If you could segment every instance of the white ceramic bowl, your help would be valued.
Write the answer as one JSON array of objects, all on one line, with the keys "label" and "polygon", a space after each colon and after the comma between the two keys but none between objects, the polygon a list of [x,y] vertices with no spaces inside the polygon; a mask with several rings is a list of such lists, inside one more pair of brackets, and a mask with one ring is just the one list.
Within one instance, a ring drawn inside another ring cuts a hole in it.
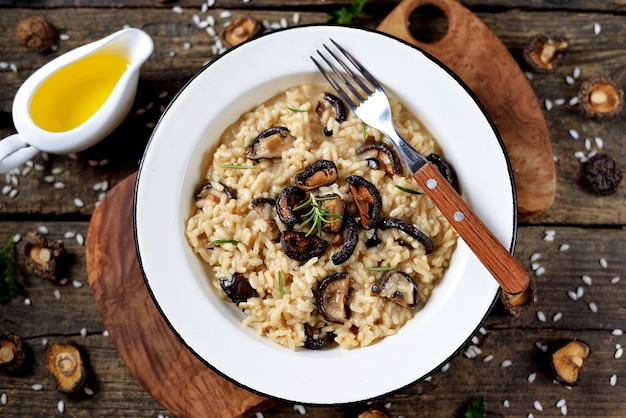
[{"label": "white ceramic bowl", "polygon": [[242,312],[233,305],[219,298],[209,285],[208,270],[185,241],[184,226],[193,209],[194,195],[202,181],[206,160],[216,145],[223,130],[243,113],[290,86],[305,82],[324,82],[309,57],[332,37],[360,60],[386,87],[388,93],[398,99],[422,121],[437,139],[448,161],[456,170],[467,202],[508,249],[514,246],[516,230],[516,203],[513,178],[504,147],[487,115],[469,90],[443,65],[418,49],[394,38],[371,30],[331,26],[305,26],[270,33],[231,49],[201,70],[179,93],[162,116],[148,145],[139,170],[135,200],[135,235],[141,267],[148,287],[158,307],[174,332],[193,353],[215,371],[245,388],[268,397],[307,404],[341,404],[371,399],[403,388],[426,377],[453,357],[475,333],[485,319],[498,295],[498,285],[463,242],[458,244],[448,271],[424,308],[395,335],[366,348],[292,351],[256,334],[254,330],[241,325]]}]

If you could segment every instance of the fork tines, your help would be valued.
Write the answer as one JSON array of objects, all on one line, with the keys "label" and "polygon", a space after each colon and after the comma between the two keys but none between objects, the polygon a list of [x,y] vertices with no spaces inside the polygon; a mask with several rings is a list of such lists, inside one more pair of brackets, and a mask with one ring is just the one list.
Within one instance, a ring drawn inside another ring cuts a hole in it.
[{"label": "fork tines", "polygon": [[[358,71],[361,75],[357,75],[347,62],[341,58],[324,43],[323,46],[332,59],[344,70],[342,71],[321,52],[317,50],[318,54],[332,71],[332,74],[318,63],[314,57],[310,57],[318,69],[346,103],[352,109],[356,108],[377,90],[382,90],[382,88],[376,79],[364,68],[362,64],[351,55],[340,45],[332,39],[329,39],[332,43],[343,55],[350,63],[354,69]],[[343,86],[347,87],[352,94],[352,97],[348,94]],[[366,84],[363,79],[367,80],[370,83],[371,87]],[[356,82],[360,90],[350,81]],[[339,84],[338,80],[342,81]],[[351,80],[346,77],[349,76]]]}]

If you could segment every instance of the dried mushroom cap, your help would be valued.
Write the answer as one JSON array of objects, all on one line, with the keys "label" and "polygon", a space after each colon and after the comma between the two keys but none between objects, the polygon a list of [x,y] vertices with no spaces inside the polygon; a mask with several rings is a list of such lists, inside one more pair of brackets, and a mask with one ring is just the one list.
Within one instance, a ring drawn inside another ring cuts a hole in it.
[{"label": "dried mushroom cap", "polygon": [[306,337],[304,344],[305,348],[313,350],[319,350],[327,348],[332,345],[336,336],[335,332],[329,331],[325,331],[318,329],[314,327],[309,324],[304,324],[305,335]]},{"label": "dried mushroom cap", "polygon": [[323,221],[322,226],[323,233],[336,234],[340,232],[343,226],[344,215],[345,211],[345,204],[338,194],[333,193],[319,197],[324,200],[322,200],[320,205],[322,212],[326,214],[324,217],[325,221]]},{"label": "dried mushroom cap", "polygon": [[357,148],[357,154],[362,154],[369,151],[374,150],[378,151],[377,154],[376,162],[369,162],[373,159],[368,159],[368,164],[372,168],[376,169],[381,168],[389,175],[398,174],[402,174],[402,167],[400,159],[397,155],[394,150],[384,143],[376,141],[372,139],[369,139]]},{"label": "dried mushroom cap", "polygon": [[18,43],[27,47],[28,48],[40,53],[48,51],[54,44],[57,39],[57,32],[53,25],[44,18],[39,16],[30,16],[18,21],[16,28],[16,39]]},{"label": "dried mushroom cap", "polygon": [[559,37],[550,38],[544,35],[535,35],[529,39],[523,54],[524,58],[528,65],[534,70],[541,73],[554,73],[562,61],[569,45],[567,39]]},{"label": "dried mushroom cap", "polygon": [[307,192],[295,186],[286,186],[279,194],[276,200],[276,210],[279,218],[286,226],[293,226],[300,220],[294,210],[301,203],[306,199]]},{"label": "dried mushroom cap", "polygon": [[219,280],[221,288],[230,299],[237,305],[248,300],[250,298],[259,296],[257,291],[251,286],[247,278],[242,273],[235,273],[230,279],[226,278],[223,278]]},{"label": "dried mushroom cap", "polygon": [[339,324],[343,324],[348,316],[348,308],[347,304],[349,295],[349,277],[347,273],[339,272],[327,277],[320,283],[317,295],[317,305],[319,313],[328,321]]},{"label": "dried mushroom cap", "polygon": [[223,43],[226,47],[231,47],[239,44],[252,38],[261,32],[262,26],[260,22],[250,16],[240,16],[235,19],[221,31],[220,36]]},{"label": "dried mushroom cap", "polygon": [[373,406],[362,412],[356,417],[359,418],[391,418],[391,415],[389,411],[384,407]]},{"label": "dried mushroom cap", "polygon": [[421,231],[414,225],[396,218],[388,217],[381,220],[380,225],[380,229],[385,230],[391,228],[395,228],[403,232],[412,237],[422,244],[424,247],[426,254],[430,254],[434,250],[434,245],[430,237],[428,237],[425,233]]},{"label": "dried mushroom cap", "polygon": [[578,102],[583,115],[594,118],[606,118],[617,115],[623,109],[624,101],[624,93],[622,89],[615,80],[607,76],[597,76],[589,79],[582,84],[578,94]]},{"label": "dried mushroom cap", "polygon": [[25,245],[24,249],[25,259],[25,263],[27,270],[41,277],[56,280],[56,274],[62,257],[64,253],[64,248],[63,243],[45,238],[35,231],[31,231],[24,237]]},{"label": "dried mushroom cap", "polygon": [[331,257],[333,264],[337,265],[341,264],[345,262],[350,258],[354,251],[358,242],[358,227],[355,220],[350,217],[345,217],[345,233],[344,242],[341,248],[338,252],[333,254]]},{"label": "dried mushroom cap", "polygon": [[269,159],[281,157],[282,152],[292,147],[295,139],[291,134],[288,128],[280,126],[276,126],[267,129],[261,133],[246,147],[245,154],[248,159],[252,160]]},{"label": "dried mushroom cap", "polygon": [[26,351],[19,336],[10,332],[0,332],[0,372],[5,373],[11,373],[19,371],[24,364],[26,357]]},{"label": "dried mushroom cap", "polygon": [[536,281],[535,277],[531,274],[529,285],[525,291],[518,294],[509,294],[505,292],[501,293],[500,299],[506,311],[512,316],[516,318],[519,317],[528,311],[532,306],[536,305],[537,301]]},{"label": "dried mushroom cap", "polygon": [[372,287],[373,293],[386,298],[399,305],[406,308],[412,308],[418,305],[420,300],[418,290],[414,280],[410,275],[404,272],[396,270],[391,270],[384,274]]},{"label": "dried mushroom cap", "polygon": [[[347,116],[347,112],[343,101],[331,93],[325,92],[323,95],[322,100],[319,101],[315,107],[314,112],[321,118],[327,106],[326,102],[332,106],[334,110],[335,115],[335,119],[338,124],[342,123],[346,120]],[[333,136],[333,131],[328,128],[329,127],[324,127],[324,132],[323,130],[325,136]]]},{"label": "dried mushroom cap", "polygon": [[308,167],[303,171],[295,176],[294,178],[296,185],[303,189],[308,191],[332,184],[338,179],[338,172],[336,164],[329,160],[318,160]]},{"label": "dried mushroom cap", "polygon": [[578,384],[583,367],[585,363],[588,359],[591,353],[590,346],[581,340],[573,339],[560,346],[551,353],[550,358],[551,365],[557,380],[565,385],[572,386]]},{"label": "dried mushroom cap", "polygon": [[623,177],[623,172],[617,167],[616,163],[609,155],[602,153],[594,156],[587,161],[584,165],[584,174],[583,181],[592,192],[599,195],[609,195],[616,192]]},{"label": "dried mushroom cap", "polygon": [[45,353],[45,366],[51,378],[56,382],[58,391],[67,394],[75,394],[83,388],[87,376],[85,362],[84,358],[78,345],[71,341],[57,342],[48,343]]}]

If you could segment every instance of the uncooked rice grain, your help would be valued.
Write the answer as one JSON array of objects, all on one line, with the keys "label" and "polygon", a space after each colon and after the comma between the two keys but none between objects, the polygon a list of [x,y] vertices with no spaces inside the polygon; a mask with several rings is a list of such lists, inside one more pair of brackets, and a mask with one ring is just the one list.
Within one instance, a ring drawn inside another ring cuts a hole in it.
[{"label": "uncooked rice grain", "polygon": [[[325,331],[334,331],[337,344],[347,348],[366,346],[395,333],[419,311],[419,307],[411,310],[371,293],[371,287],[381,273],[369,271],[368,267],[392,265],[412,276],[417,283],[422,307],[442,278],[456,245],[457,235],[426,195],[410,195],[397,189],[394,184],[414,189],[418,187],[403,175],[388,175],[382,170],[371,170],[364,156],[356,155],[356,148],[363,143],[363,124],[352,112],[341,125],[334,120],[334,109],[328,108],[319,117],[314,111],[329,86],[302,85],[293,87],[244,114],[224,132],[220,143],[211,155],[203,182],[214,186],[196,201],[196,212],[187,220],[186,236],[192,248],[212,269],[211,285],[221,297],[228,300],[219,283],[219,278],[228,278],[237,273],[244,274],[259,295],[238,305],[247,314],[243,322],[265,336],[291,349],[302,346],[306,338],[304,325],[323,326]],[[415,241],[412,251],[397,243],[397,238],[408,241],[413,239],[393,229],[378,232],[384,243],[369,249],[363,243],[372,232],[359,230],[359,243],[349,261],[338,266],[332,263],[329,252],[304,262],[299,262],[286,257],[281,246],[264,235],[272,225],[266,220],[275,218],[274,210],[265,218],[249,207],[253,198],[275,198],[282,189],[293,184],[294,176],[319,159],[332,160],[337,165],[339,177],[336,183],[321,189],[325,193],[337,193],[346,201],[352,200],[345,178],[354,173],[374,183],[383,197],[383,214],[411,222],[434,240],[435,248],[431,254],[425,254],[423,247]],[[319,282],[334,272],[350,272],[349,316],[343,325],[326,323],[315,307],[315,293]],[[283,152],[280,159],[260,160],[249,170],[223,168],[225,164],[251,165],[244,153],[246,146],[262,132],[272,126],[286,126],[295,138],[293,147]],[[424,126],[398,102],[392,99],[392,112],[400,133],[422,154],[441,153],[434,139]],[[229,199],[220,189],[220,183],[238,191],[237,199]],[[216,239],[238,239],[238,244],[214,245],[208,244]],[[387,141],[378,131],[367,127],[367,134],[377,141]],[[280,294],[276,276],[280,270],[284,281],[284,298]],[[324,127],[331,127],[334,133],[332,139],[326,139],[322,133]],[[307,110],[295,112],[289,109]]]}]

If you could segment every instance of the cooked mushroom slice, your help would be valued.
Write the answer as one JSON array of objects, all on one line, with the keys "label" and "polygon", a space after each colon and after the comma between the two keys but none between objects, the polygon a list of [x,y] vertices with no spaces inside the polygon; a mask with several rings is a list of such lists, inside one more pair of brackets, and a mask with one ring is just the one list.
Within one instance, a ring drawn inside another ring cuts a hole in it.
[{"label": "cooked mushroom slice", "polygon": [[[390,174],[390,175],[402,173],[402,167],[401,162],[395,151],[384,143],[369,139],[357,148],[357,154],[362,154],[368,151],[374,150],[378,151],[376,160],[378,160],[379,164],[382,163],[382,166],[386,173]],[[369,165],[369,158],[368,163]]]},{"label": "cooked mushroom slice", "polygon": [[582,84],[578,94],[578,100],[580,108],[584,116],[592,118],[607,118],[619,114],[623,108],[624,104],[624,93],[622,89],[616,81],[610,77],[606,76],[597,76],[589,79]]},{"label": "cooked mushroom slice", "polygon": [[358,242],[358,227],[356,221],[350,217],[346,217],[345,220],[345,237],[344,242],[341,248],[338,252],[333,254],[331,257],[333,264],[339,265],[345,262],[350,258],[354,251]]},{"label": "cooked mushroom slice", "polygon": [[209,183],[204,184],[196,194],[196,198],[198,199],[202,199],[206,198],[206,197],[213,186],[212,183],[208,182]]},{"label": "cooked mushroom slice", "polygon": [[327,277],[320,283],[317,295],[317,305],[319,313],[328,321],[339,324],[343,324],[348,316],[348,305],[347,307],[349,292],[349,277],[347,273],[342,272],[338,272]]},{"label": "cooked mushroom slice", "polygon": [[306,339],[304,343],[304,347],[308,349],[314,350],[318,350],[327,348],[334,343],[334,339],[336,336],[333,331],[327,332],[319,330],[308,324],[304,324]]},{"label": "cooked mushroom slice", "polygon": [[566,385],[571,386],[578,385],[583,367],[591,353],[589,345],[582,341],[573,339],[560,346],[550,354],[550,362],[556,378],[560,382]]},{"label": "cooked mushroom slice", "polygon": [[27,270],[41,277],[53,280],[56,280],[57,270],[60,266],[64,252],[64,246],[62,242],[50,240],[42,236],[37,231],[29,231],[24,239],[26,243],[24,249],[25,259],[25,263]]},{"label": "cooked mushroom slice", "polygon": [[13,373],[19,371],[24,364],[26,357],[26,351],[24,346],[20,337],[10,332],[0,332],[0,373]]},{"label": "cooked mushroom slice", "polygon": [[384,274],[372,287],[372,292],[388,299],[405,308],[413,308],[419,304],[420,299],[417,286],[411,276],[407,273],[396,270],[391,270]]},{"label": "cooked mushroom slice", "polygon": [[366,247],[371,248],[376,246],[382,242],[382,241],[378,235],[378,230],[374,229],[372,236],[367,239],[365,243]]},{"label": "cooked mushroom slice", "polygon": [[524,51],[523,56],[528,65],[534,70],[540,73],[554,73],[562,61],[570,43],[564,38],[558,37],[550,38],[544,35],[535,35],[530,38]]},{"label": "cooked mushroom slice", "polygon": [[221,31],[220,38],[225,47],[232,47],[252,38],[262,30],[262,24],[250,16],[240,16],[235,19]]},{"label": "cooked mushroom slice", "polygon": [[380,193],[373,184],[362,177],[355,175],[350,175],[346,180],[350,187],[350,191],[352,195],[359,214],[361,227],[365,229],[373,229],[379,222],[382,206],[382,199]]},{"label": "cooked mushroom slice", "polygon": [[326,250],[328,246],[328,242],[320,237],[314,234],[307,236],[305,232],[284,231],[281,238],[282,246],[284,252],[288,257],[297,261],[305,261],[315,257],[321,256]]},{"label": "cooked mushroom slice", "polygon": [[295,176],[295,183],[301,188],[308,191],[320,188],[320,187],[329,185],[335,182],[338,176],[338,171],[334,162],[327,160],[318,160],[303,171]]},{"label": "cooked mushroom slice", "polygon": [[46,369],[49,375],[55,382],[59,392],[67,394],[77,394],[83,387],[87,376],[85,360],[78,345],[71,341],[62,341],[58,342],[52,342],[47,344],[45,354],[45,363]]},{"label": "cooked mushroom slice", "polygon": [[248,300],[250,298],[259,296],[257,291],[251,286],[247,278],[242,273],[235,273],[230,279],[226,278],[219,279],[220,285],[222,289],[231,300],[237,305]]},{"label": "cooked mushroom slice", "polygon": [[221,183],[219,183],[223,186],[223,190],[226,195],[229,199],[237,199],[237,191],[234,189],[228,186]]},{"label": "cooked mushroom slice", "polygon": [[421,231],[414,225],[393,217],[389,217],[382,219],[379,226],[383,230],[391,228],[396,228],[414,238],[424,246],[426,254],[430,254],[433,250],[434,247],[431,238]]},{"label": "cooked mushroom slice", "polygon": [[319,200],[321,201],[320,206],[323,214],[324,212],[322,227],[323,232],[331,234],[336,234],[340,232],[343,226],[344,220],[345,206],[343,201],[338,194],[333,193],[326,195],[320,196]]},{"label": "cooked mushroom slice", "polygon": [[276,209],[280,220],[286,225],[290,227],[296,224],[299,219],[294,210],[306,197],[306,192],[298,187],[294,186],[286,186],[279,194],[276,200]]},{"label": "cooked mushroom slice", "polygon": [[295,139],[291,134],[288,128],[280,126],[272,127],[259,134],[246,148],[245,153],[247,158],[251,160],[270,159],[280,157],[282,152],[292,147]]},{"label": "cooked mushroom slice", "polygon": [[[335,119],[339,124],[345,121],[347,117],[347,114],[345,106],[342,100],[332,94],[328,93],[324,93],[323,101],[319,101],[315,109],[316,114],[321,117],[325,109],[325,102],[329,103],[333,106],[335,113]],[[334,132],[326,127],[324,129],[324,136],[332,136]]]},{"label": "cooked mushroom slice", "polygon": [[427,155],[427,160],[437,167],[438,170],[445,179],[452,185],[455,190],[459,191],[459,187],[457,178],[455,173],[452,169],[450,165],[439,155],[435,153]]}]

